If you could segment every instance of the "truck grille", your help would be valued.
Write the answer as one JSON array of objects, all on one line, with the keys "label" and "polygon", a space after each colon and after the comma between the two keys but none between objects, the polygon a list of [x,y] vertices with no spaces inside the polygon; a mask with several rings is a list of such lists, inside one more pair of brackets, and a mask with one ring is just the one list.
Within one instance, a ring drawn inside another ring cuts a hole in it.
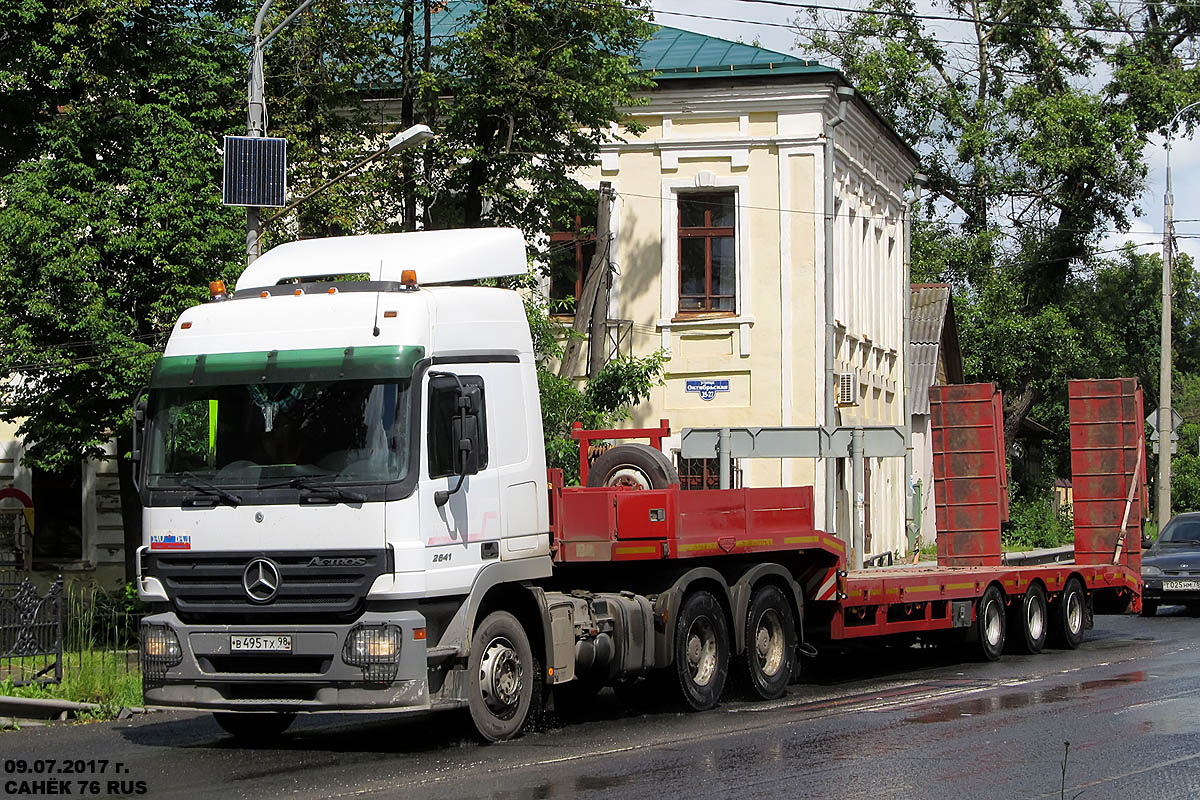
[{"label": "truck grille", "polygon": [[[285,552],[147,553],[144,574],[161,579],[176,612],[181,618],[190,621],[219,618],[223,621],[301,618],[319,615],[324,619],[356,616],[372,584],[379,575],[393,571],[390,550],[319,552]],[[275,595],[266,600],[253,600],[247,591],[243,579],[249,564],[258,559],[267,559],[278,573]]]}]

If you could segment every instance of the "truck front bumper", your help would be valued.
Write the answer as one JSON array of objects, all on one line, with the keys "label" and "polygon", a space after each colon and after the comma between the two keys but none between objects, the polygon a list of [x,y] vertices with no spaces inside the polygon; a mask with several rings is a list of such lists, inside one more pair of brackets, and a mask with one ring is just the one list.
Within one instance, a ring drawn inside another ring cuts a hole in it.
[{"label": "truck front bumper", "polygon": [[[141,654],[145,702],[150,705],[220,710],[267,711],[416,711],[430,709],[423,616],[417,610],[384,614],[367,612],[354,622],[338,624],[249,624],[241,625],[185,624],[172,612],[147,617],[142,623]],[[366,666],[348,662],[347,638],[361,628],[381,630],[397,629],[399,646],[393,654]],[[231,641],[235,636],[289,637],[290,651],[233,651]]]}]

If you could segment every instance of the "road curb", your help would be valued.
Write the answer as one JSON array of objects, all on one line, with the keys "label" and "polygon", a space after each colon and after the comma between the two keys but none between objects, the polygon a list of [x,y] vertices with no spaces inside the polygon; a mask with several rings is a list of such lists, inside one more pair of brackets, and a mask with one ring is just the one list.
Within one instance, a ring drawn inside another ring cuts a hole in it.
[{"label": "road curb", "polygon": [[[77,718],[82,713],[94,713],[104,709],[101,705],[93,703],[84,703],[52,698],[29,698],[0,695],[0,727],[16,727],[12,723],[52,720],[63,721]],[[122,707],[115,718],[126,719],[134,715],[148,713],[145,707]]]}]

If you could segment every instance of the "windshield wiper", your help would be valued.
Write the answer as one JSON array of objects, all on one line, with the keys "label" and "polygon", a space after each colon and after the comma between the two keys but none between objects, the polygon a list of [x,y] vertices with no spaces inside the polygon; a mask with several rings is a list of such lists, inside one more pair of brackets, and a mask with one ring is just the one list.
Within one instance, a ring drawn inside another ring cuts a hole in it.
[{"label": "windshield wiper", "polygon": [[310,495],[325,496],[333,496],[341,500],[347,500],[357,502],[363,502],[367,499],[364,494],[329,483],[339,477],[338,472],[324,475],[292,478],[286,485],[308,491]]},{"label": "windshield wiper", "polygon": [[235,507],[243,502],[241,497],[202,479],[190,472],[181,472],[180,483],[203,494],[216,497]]}]

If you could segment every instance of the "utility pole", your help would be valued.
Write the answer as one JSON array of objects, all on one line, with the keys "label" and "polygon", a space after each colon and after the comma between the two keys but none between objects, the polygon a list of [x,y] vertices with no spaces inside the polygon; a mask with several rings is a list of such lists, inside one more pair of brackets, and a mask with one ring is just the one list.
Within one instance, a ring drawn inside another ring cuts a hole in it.
[{"label": "utility pole", "polygon": [[1157,502],[1156,507],[1158,524],[1160,532],[1171,518],[1171,450],[1172,416],[1171,412],[1172,370],[1171,336],[1172,320],[1172,302],[1173,198],[1170,167],[1170,131],[1168,130],[1166,141],[1166,185],[1164,197],[1164,231],[1163,235],[1161,319],[1160,340],[1160,366],[1158,424],[1160,440],[1158,470]]},{"label": "utility pole", "polygon": [[1179,110],[1167,125],[1165,137],[1165,176],[1162,272],[1162,308],[1160,338],[1160,367],[1158,425],[1160,440],[1156,506],[1158,527],[1160,531],[1171,518],[1171,446],[1173,429],[1172,400],[1172,290],[1173,236],[1173,197],[1170,161],[1172,132],[1180,117],[1190,109],[1200,106],[1200,102],[1195,102]]},{"label": "utility pole", "polygon": [[[403,39],[402,52],[402,81],[401,124],[403,128],[410,128],[414,123],[414,4],[417,0],[404,0],[402,30]],[[416,231],[416,200],[413,186],[415,167],[414,159],[407,155],[402,158],[402,169],[403,187],[402,191],[403,207],[403,230],[408,231]]]},{"label": "utility pole", "polygon": [[600,186],[598,197],[595,253],[590,264],[576,305],[572,336],[568,342],[559,369],[559,376],[571,378],[579,348],[579,342],[586,330],[589,335],[590,352],[588,370],[588,376],[593,378],[605,361],[604,345],[610,265],[610,210],[613,194],[610,182],[604,181]]}]

